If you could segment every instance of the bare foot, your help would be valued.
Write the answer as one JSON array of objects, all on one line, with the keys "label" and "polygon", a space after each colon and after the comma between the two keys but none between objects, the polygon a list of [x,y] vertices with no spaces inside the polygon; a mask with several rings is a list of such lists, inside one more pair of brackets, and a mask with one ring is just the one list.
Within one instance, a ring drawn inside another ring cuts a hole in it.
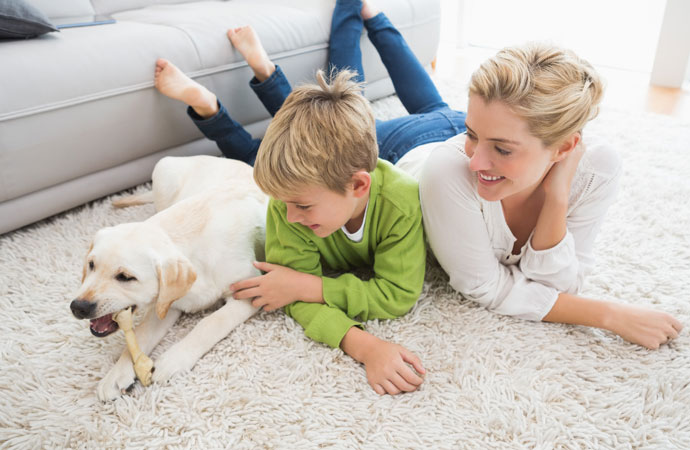
[{"label": "bare foot", "polygon": [[228,37],[233,45],[245,59],[259,81],[264,81],[270,77],[275,70],[275,66],[271,61],[261,43],[259,38],[254,29],[250,26],[238,27],[240,28],[229,29],[227,32]]},{"label": "bare foot", "polygon": [[157,90],[168,97],[181,101],[190,106],[203,118],[209,118],[216,114],[219,110],[216,96],[202,85],[191,79],[172,63],[162,58],[156,61],[156,66],[154,78],[154,84]]},{"label": "bare foot", "polygon": [[381,11],[370,5],[365,1],[362,1],[363,5],[361,11],[361,16],[363,20],[367,20],[377,15],[377,14]]}]

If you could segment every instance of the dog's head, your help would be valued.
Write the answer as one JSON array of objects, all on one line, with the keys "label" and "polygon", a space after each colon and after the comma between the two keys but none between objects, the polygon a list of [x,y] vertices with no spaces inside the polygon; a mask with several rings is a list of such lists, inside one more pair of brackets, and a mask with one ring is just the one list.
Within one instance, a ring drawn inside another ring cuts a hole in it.
[{"label": "dog's head", "polygon": [[167,313],[173,302],[184,296],[191,288],[196,279],[196,273],[190,262],[161,230],[144,222],[140,223],[124,224],[102,229],[97,233],[85,258],[82,277],[82,284],[70,306],[74,316],[79,319],[91,319],[91,333],[100,338],[110,334],[118,329],[117,323],[112,319],[112,315],[131,306],[138,307],[146,307],[155,302],[157,315],[162,319]]}]

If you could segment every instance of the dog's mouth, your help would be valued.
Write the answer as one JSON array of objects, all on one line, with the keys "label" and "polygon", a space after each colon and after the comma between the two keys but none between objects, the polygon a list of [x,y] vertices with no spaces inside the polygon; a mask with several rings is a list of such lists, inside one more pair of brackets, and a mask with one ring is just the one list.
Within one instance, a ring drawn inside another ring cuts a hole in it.
[{"label": "dog's mouth", "polygon": [[112,318],[113,314],[108,314],[106,315],[95,319],[91,319],[90,324],[90,330],[93,335],[97,337],[104,337],[113,333],[118,330],[119,326]]},{"label": "dog's mouth", "polygon": [[[97,337],[104,337],[109,335],[113,333],[119,329],[119,325],[113,319],[113,313],[94,319],[90,319],[90,330],[93,335]],[[132,313],[136,308],[136,304],[132,308]]]}]

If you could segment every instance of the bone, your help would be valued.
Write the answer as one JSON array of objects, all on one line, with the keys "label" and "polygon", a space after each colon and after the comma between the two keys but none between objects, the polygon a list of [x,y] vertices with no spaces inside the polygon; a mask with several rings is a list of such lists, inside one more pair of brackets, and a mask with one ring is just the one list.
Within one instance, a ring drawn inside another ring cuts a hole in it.
[{"label": "bone", "polygon": [[114,320],[117,322],[120,328],[124,331],[127,347],[133,362],[136,376],[144,386],[148,386],[152,383],[153,362],[149,357],[142,352],[137,342],[136,336],[133,327],[133,321],[132,308],[130,307],[112,316]]}]

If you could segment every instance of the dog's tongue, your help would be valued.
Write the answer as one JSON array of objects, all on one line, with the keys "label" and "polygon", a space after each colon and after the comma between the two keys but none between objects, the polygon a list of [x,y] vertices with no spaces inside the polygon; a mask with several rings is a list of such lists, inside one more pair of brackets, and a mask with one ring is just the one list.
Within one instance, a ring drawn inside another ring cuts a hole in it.
[{"label": "dog's tongue", "polygon": [[114,321],[112,319],[112,314],[108,314],[102,317],[90,320],[91,328],[98,333],[104,333],[107,331],[109,331]]}]

